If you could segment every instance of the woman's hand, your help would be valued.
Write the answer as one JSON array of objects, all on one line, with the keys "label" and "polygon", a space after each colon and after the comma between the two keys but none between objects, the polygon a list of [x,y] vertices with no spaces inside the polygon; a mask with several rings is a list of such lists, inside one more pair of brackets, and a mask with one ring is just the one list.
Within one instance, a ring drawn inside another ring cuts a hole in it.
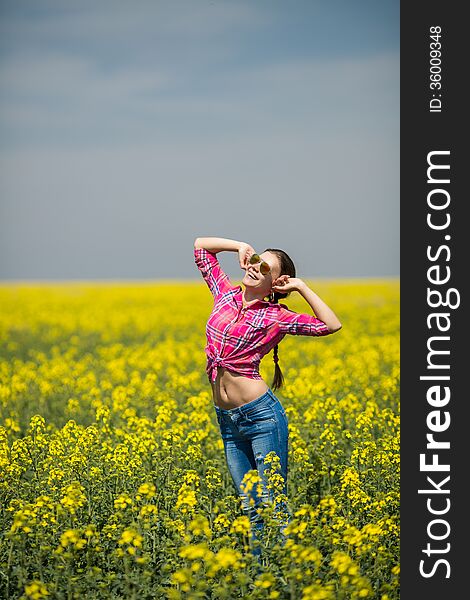
[{"label": "woman's hand", "polygon": [[238,249],[239,261],[240,265],[243,270],[247,270],[248,262],[251,256],[256,253],[253,247],[247,243],[241,242]]},{"label": "woman's hand", "polygon": [[273,282],[272,287],[273,291],[278,292],[285,293],[293,291],[299,291],[305,285],[303,281],[299,278],[290,277],[287,275],[282,275]]}]

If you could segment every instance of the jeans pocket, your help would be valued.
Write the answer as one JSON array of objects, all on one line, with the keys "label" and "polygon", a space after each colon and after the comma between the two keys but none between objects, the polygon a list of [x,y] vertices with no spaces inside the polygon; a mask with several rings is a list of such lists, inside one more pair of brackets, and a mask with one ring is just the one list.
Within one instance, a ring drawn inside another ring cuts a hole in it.
[{"label": "jeans pocket", "polygon": [[260,406],[256,408],[258,409],[248,411],[245,415],[245,419],[248,423],[253,425],[273,422],[276,423],[275,415],[273,410],[269,404],[263,404]]},{"label": "jeans pocket", "polygon": [[279,399],[273,406],[273,410],[283,419],[286,424],[287,426],[288,424],[288,418],[284,408],[280,402]]}]

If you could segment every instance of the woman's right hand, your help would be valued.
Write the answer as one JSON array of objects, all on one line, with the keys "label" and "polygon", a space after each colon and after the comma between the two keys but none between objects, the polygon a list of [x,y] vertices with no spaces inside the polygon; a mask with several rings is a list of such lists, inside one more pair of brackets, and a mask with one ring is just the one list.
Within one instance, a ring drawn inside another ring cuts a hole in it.
[{"label": "woman's right hand", "polygon": [[241,241],[238,250],[239,262],[242,269],[245,270],[247,269],[249,258],[256,252],[252,246]]}]

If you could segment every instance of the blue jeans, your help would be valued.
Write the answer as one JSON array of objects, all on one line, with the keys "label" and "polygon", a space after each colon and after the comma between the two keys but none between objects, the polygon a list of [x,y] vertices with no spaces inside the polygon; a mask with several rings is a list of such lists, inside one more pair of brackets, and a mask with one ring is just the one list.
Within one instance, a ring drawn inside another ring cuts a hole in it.
[{"label": "blue jeans", "polygon": [[[269,452],[274,451],[280,460],[280,473],[284,481],[281,493],[287,495],[288,447],[288,420],[282,405],[270,387],[263,395],[241,406],[230,409],[223,409],[214,405],[221,434],[223,439],[225,456],[230,473],[237,492],[241,498],[243,511],[249,518],[251,526],[251,543],[258,539],[264,524],[256,509],[273,501],[275,492],[267,488],[268,479],[264,471],[273,466],[263,461]],[[261,479],[262,493],[258,494],[258,485],[254,486],[253,490],[247,494],[241,486],[243,478],[248,471],[255,469]],[[281,542],[285,543],[284,530],[290,520],[290,515],[286,502],[281,502],[278,508],[283,524],[280,526]],[[258,546],[253,548],[253,554],[259,558],[262,549]],[[250,498],[254,499],[254,506],[250,506]]]}]

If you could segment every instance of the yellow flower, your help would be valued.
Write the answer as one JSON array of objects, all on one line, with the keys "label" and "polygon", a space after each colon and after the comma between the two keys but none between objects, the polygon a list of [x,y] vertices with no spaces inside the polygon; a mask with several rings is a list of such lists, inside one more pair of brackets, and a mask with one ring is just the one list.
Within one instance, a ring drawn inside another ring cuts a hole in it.
[{"label": "yellow flower", "polygon": [[335,600],[335,595],[333,591],[330,587],[324,587],[318,584],[314,584],[306,587],[302,590],[302,600]]},{"label": "yellow flower", "polygon": [[189,592],[193,581],[192,574],[190,569],[184,568],[185,569],[180,569],[175,572],[171,575],[171,583],[174,585],[178,585],[183,592]]},{"label": "yellow flower", "polygon": [[51,595],[46,586],[42,581],[38,580],[33,580],[25,586],[24,592],[26,597],[31,600],[40,600],[45,597]]},{"label": "yellow flower", "polygon": [[256,587],[260,587],[262,589],[266,589],[272,586],[274,582],[272,575],[268,574],[263,574],[262,576],[256,579],[255,584]]},{"label": "yellow flower", "polygon": [[128,494],[124,493],[122,493],[118,498],[114,500],[114,507],[117,509],[125,510],[128,506],[132,506],[133,502],[133,500]]},{"label": "yellow flower", "polygon": [[230,528],[230,532],[235,533],[241,533],[245,535],[249,534],[251,529],[249,517],[245,516],[241,516],[234,519],[234,520]]},{"label": "yellow flower", "polygon": [[199,486],[200,478],[196,471],[187,471],[184,475],[184,481],[187,485],[192,483],[197,487]]},{"label": "yellow flower", "polygon": [[202,515],[197,515],[190,523],[188,529],[195,535],[204,535],[208,537],[208,538],[212,537],[212,532],[210,528],[208,519]]},{"label": "yellow flower", "polygon": [[57,555],[64,553],[65,550],[70,549],[80,550],[84,548],[87,544],[87,540],[81,537],[81,531],[76,529],[69,529],[62,533],[60,539],[60,544],[55,551]]},{"label": "yellow flower", "polygon": [[223,548],[218,551],[214,556],[214,560],[219,567],[227,569],[227,568],[236,569],[240,567],[240,561],[242,557],[239,551],[227,548]]},{"label": "yellow flower", "polygon": [[209,550],[207,545],[204,541],[204,543],[191,545],[183,546],[178,553],[180,557],[189,559],[190,560],[201,559],[208,560],[213,557],[213,552]]},{"label": "yellow flower", "polygon": [[144,519],[145,519],[149,517],[156,516],[158,515],[158,510],[157,506],[152,504],[149,504],[144,506],[140,509],[139,516]]},{"label": "yellow flower", "polygon": [[214,527],[216,530],[220,530],[224,528],[228,528],[230,524],[230,522],[226,514],[220,514],[214,519],[213,523]]},{"label": "yellow flower", "polygon": [[156,488],[157,487],[153,484],[149,483],[143,483],[138,489],[138,493],[147,498],[151,498],[155,496]]},{"label": "yellow flower", "polygon": [[335,551],[332,556],[331,562],[330,563],[333,568],[340,574],[346,573],[353,564],[352,559],[348,555],[344,553],[339,551]]},{"label": "yellow flower", "polygon": [[176,505],[176,509],[180,509],[183,514],[192,511],[197,504],[197,500],[195,491],[188,487],[188,485],[184,482],[179,491]]},{"label": "yellow flower", "polygon": [[83,507],[87,500],[85,495],[83,486],[78,482],[73,482],[65,487],[64,491],[65,495],[61,498],[60,503],[69,511],[71,515],[75,515],[78,508]]}]

